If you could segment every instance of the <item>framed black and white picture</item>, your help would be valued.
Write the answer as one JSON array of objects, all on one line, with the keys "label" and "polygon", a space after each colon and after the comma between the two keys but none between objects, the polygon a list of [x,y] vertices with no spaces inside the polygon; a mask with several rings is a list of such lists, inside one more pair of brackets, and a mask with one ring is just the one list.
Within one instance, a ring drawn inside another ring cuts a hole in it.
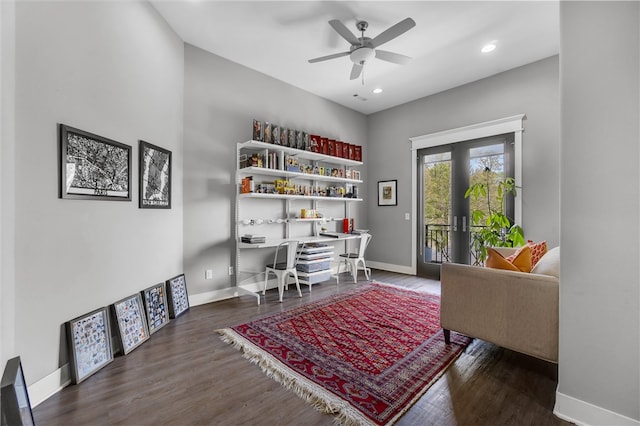
[{"label": "framed black and white picture", "polygon": [[19,356],[8,360],[5,367],[0,384],[2,425],[19,426],[30,426],[35,425],[26,383],[20,357]]},{"label": "framed black and white picture", "polygon": [[169,315],[165,283],[162,282],[146,289],[141,292],[141,295],[144,303],[148,326],[151,334],[154,333],[169,322]]},{"label": "framed black and white picture", "polygon": [[189,303],[186,282],[184,274],[182,274],[167,280],[167,292],[169,308],[169,315],[172,319],[177,317],[189,309]]},{"label": "framed black and white picture", "polygon": [[131,201],[130,177],[131,173],[131,146],[127,145],[81,130],[60,123],[59,128],[59,197],[65,199],[86,199]]},{"label": "framed black and white picture", "polygon": [[378,206],[397,206],[397,180],[388,180],[386,181],[378,181]]},{"label": "framed black and white picture", "polygon": [[137,293],[113,304],[113,310],[118,328],[118,334],[120,341],[122,350],[125,355],[149,339],[150,335],[146,320],[141,294]]},{"label": "framed black and white picture", "polygon": [[172,153],[170,151],[141,140],[139,143],[139,208],[171,209],[171,167]]},{"label": "framed black and white picture", "polygon": [[108,309],[103,307],[72,320],[66,323],[67,338],[72,377],[72,382],[76,385],[108,364],[113,361],[113,353]]}]

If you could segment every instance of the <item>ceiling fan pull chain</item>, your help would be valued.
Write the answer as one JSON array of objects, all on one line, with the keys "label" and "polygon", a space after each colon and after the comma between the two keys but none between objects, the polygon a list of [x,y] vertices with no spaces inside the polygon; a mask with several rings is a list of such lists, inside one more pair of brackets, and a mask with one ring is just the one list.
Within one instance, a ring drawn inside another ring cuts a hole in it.
[{"label": "ceiling fan pull chain", "polygon": [[362,75],[362,85],[363,87],[365,83],[364,80],[364,76],[365,72],[364,63],[363,65],[362,72],[361,77]]}]

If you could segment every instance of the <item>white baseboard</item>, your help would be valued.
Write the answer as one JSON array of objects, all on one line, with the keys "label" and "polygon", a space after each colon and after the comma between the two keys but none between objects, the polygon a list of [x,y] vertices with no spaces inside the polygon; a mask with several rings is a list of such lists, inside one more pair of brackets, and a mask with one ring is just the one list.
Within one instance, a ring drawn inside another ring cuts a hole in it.
[{"label": "white baseboard", "polygon": [[398,265],[372,261],[367,260],[366,263],[367,267],[393,272],[402,273],[404,274],[415,275],[415,272],[412,267],[408,266]]},{"label": "white baseboard", "polygon": [[229,287],[221,289],[211,291],[209,292],[201,293],[194,295],[189,295],[189,306],[196,306],[218,301],[229,299],[238,296],[237,292],[235,287]]},{"label": "white baseboard", "polygon": [[66,364],[42,379],[28,386],[29,399],[32,407],[36,407],[51,396],[58,392],[71,383],[70,368],[69,364]]},{"label": "white baseboard", "polygon": [[556,391],[556,401],[553,413],[558,417],[562,419],[578,425],[605,425],[628,426],[640,426],[640,421],[622,415]]}]

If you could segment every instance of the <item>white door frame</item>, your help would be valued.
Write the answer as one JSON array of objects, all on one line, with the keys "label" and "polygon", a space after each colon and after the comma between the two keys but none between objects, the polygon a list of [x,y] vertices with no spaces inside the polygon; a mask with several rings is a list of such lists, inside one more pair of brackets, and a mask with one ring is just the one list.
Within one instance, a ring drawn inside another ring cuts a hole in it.
[{"label": "white door frame", "polygon": [[522,226],[522,192],[524,187],[522,176],[522,140],[524,113],[513,116],[494,120],[410,138],[411,146],[411,192],[412,230],[411,269],[413,274],[417,274],[417,266],[416,262],[417,256],[417,172],[418,150],[428,148],[508,133],[514,133],[514,177],[517,184],[520,188],[518,196],[514,199],[514,221]]}]

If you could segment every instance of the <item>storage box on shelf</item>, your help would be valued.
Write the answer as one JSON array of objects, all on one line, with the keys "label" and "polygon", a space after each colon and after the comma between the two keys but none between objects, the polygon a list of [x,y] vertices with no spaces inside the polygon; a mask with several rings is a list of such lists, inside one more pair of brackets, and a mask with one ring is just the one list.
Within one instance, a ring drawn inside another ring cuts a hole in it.
[{"label": "storage box on shelf", "polygon": [[[249,280],[242,280],[240,274],[242,270],[253,270],[255,276],[256,266],[244,268],[242,251],[249,248],[273,247],[283,240],[292,239],[311,243],[326,239],[319,235],[318,229],[336,228],[343,217],[350,217],[350,203],[362,201],[358,196],[358,185],[362,183],[359,170],[353,169],[363,164],[359,161],[252,140],[237,144],[237,165],[236,182],[238,186],[235,205],[236,213],[236,287],[256,292],[258,287]],[[330,279],[330,259],[326,262],[310,262],[315,259],[306,258],[301,263],[301,282],[309,285]],[[265,242],[254,244],[242,241],[241,235],[253,233],[266,236]],[[330,211],[328,217],[304,217],[300,213],[305,210],[317,212]],[[326,266],[329,264],[327,269],[310,270],[318,265]],[[345,234],[339,240],[358,237]],[[247,256],[253,260],[259,256]]]}]

